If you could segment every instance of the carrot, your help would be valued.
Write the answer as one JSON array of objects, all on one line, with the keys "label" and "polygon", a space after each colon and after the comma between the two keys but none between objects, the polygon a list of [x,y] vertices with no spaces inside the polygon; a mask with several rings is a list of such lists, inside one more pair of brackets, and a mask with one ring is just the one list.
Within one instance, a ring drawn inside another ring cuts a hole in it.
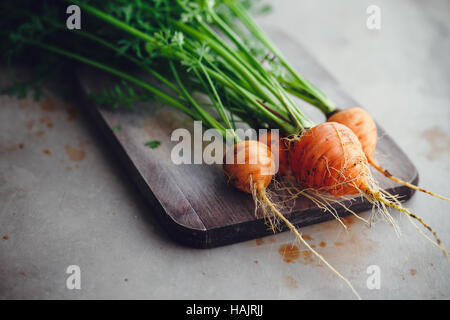
[{"label": "carrot", "polygon": [[351,108],[335,113],[329,117],[327,121],[332,122],[337,122],[343,124],[352,130],[358,138],[361,143],[363,150],[367,157],[374,155],[376,148],[378,138],[376,125],[369,113],[361,108],[355,107],[356,108]]},{"label": "carrot", "polygon": [[[382,191],[376,189],[367,166],[367,161],[357,139],[344,130],[335,126],[328,130],[326,138],[308,142],[307,137],[321,132],[322,125],[307,130],[315,125],[306,118],[288,95],[289,84],[281,82],[251,53],[243,36],[235,32],[235,25],[223,20],[235,16],[273,53],[298,83],[297,91],[311,103],[321,106],[327,113],[334,104],[305,79],[295,73],[283,57],[253,23],[239,1],[217,1],[215,5],[227,5],[234,15],[222,15],[215,12],[214,1],[208,1],[206,5],[201,5],[195,13],[200,17],[206,16],[210,19],[183,19],[193,11],[181,1],[172,1],[170,6],[158,7],[134,8],[125,22],[120,11],[114,10],[100,1],[92,1],[88,4],[78,0],[71,0],[86,12],[88,21],[105,24],[100,33],[95,29],[71,33],[69,41],[60,42],[61,25],[55,10],[47,10],[52,6],[40,6],[26,11],[26,21],[11,14],[5,25],[8,29],[6,33],[16,35],[6,40],[6,46],[23,53],[27,58],[32,47],[48,51],[68,61],[77,61],[91,66],[115,76],[122,81],[114,86],[114,94],[107,92],[99,97],[99,102],[116,105],[156,98],[200,121],[207,127],[216,129],[226,139],[230,129],[236,143],[226,154],[227,160],[231,153],[232,163],[225,162],[224,171],[232,185],[243,192],[251,193],[273,226],[272,217],[281,219],[303,244],[350,286],[354,293],[359,296],[348,281],[333,268],[308,244],[290,221],[284,217],[270,199],[267,189],[274,175],[274,153],[281,158],[282,171],[289,171],[289,158],[282,142],[271,151],[268,146],[258,141],[240,141],[236,133],[234,115],[251,125],[256,123],[261,127],[276,127],[288,135],[303,133],[297,144],[307,144],[308,150],[299,148],[298,154],[291,154],[291,158],[298,162],[290,165],[297,170],[297,176],[303,186],[311,185],[318,190],[327,189],[331,194],[341,195],[361,193],[370,199],[406,212],[396,200],[388,201]],[[163,86],[151,84],[143,77],[132,74],[123,69],[129,62],[161,82]],[[211,115],[205,107],[210,104],[195,98],[193,91],[207,95],[219,118]],[[128,50],[125,54],[120,46],[115,45],[122,41],[135,44],[144,51]],[[139,16],[146,16],[150,24],[145,28],[140,24],[128,23]],[[16,1],[2,1],[2,7],[12,8],[20,12],[23,6],[16,6]],[[54,64],[53,54],[49,60],[42,59],[50,55],[39,54],[40,62],[50,66]],[[44,37],[37,39],[33,36],[41,31],[43,25],[46,31]],[[316,169],[322,178],[316,179],[309,177]],[[168,66],[173,75],[167,78],[158,72],[167,72]],[[136,93],[129,84],[141,89],[145,94]],[[148,32],[149,27],[157,32]],[[116,60],[118,52],[122,58]]]},{"label": "carrot", "polygon": [[289,152],[286,140],[285,140],[277,134],[271,131],[267,131],[267,132],[261,135],[257,140],[269,146],[271,151],[275,158],[278,158],[278,169],[277,174],[281,175],[285,175],[289,173],[290,169],[289,158]]},{"label": "carrot", "polygon": [[293,147],[290,154],[291,170],[297,181],[303,187],[329,193],[337,197],[346,195],[361,194],[374,204],[391,207],[404,213],[409,217],[417,220],[432,233],[436,240],[435,244],[440,247],[448,258],[448,253],[443,246],[435,231],[423,220],[402,206],[395,198],[389,200],[389,195],[383,190],[376,186],[369,170],[368,161],[358,138],[351,129],[342,124],[335,122],[326,122],[316,126],[302,134]]},{"label": "carrot", "polygon": [[307,188],[320,189],[328,192],[337,197],[350,194],[357,194],[363,186],[368,184],[370,173],[367,165],[367,161],[357,137],[346,127],[340,124],[329,122],[320,124],[305,132],[295,144],[291,153],[291,169],[298,183],[302,186]]},{"label": "carrot", "polygon": [[[224,163],[223,168],[229,183],[238,189],[244,192],[253,194],[256,204],[260,203],[265,214],[274,230],[276,229],[268,211],[274,213],[277,218],[284,222],[287,226],[303,244],[340,278],[344,280],[351,289],[358,299],[361,299],[359,295],[348,280],[335,269],[317,252],[307,243],[297,229],[276,207],[269,198],[266,189],[270,183],[273,177],[275,166],[274,157],[270,150],[269,146],[259,141],[251,140],[240,141],[227,151],[224,157]],[[227,163],[226,159],[232,159],[232,163]]]},{"label": "carrot", "polygon": [[[388,171],[377,164],[373,157],[376,148],[377,140],[376,126],[373,120],[369,114],[360,108],[353,108],[342,111],[336,113],[336,104],[315,86],[293,69],[282,53],[262,30],[258,26],[248,13],[238,4],[233,2],[228,5],[235,15],[239,17],[250,33],[260,41],[278,61],[278,66],[287,71],[282,76],[278,78],[288,92],[315,106],[327,116],[329,116],[329,121],[338,122],[344,124],[354,131],[360,140],[369,162],[378,171],[391,180],[415,190],[420,191],[444,200],[450,201],[450,199],[427,190],[413,185],[394,176]],[[267,51],[263,54],[267,55]]]},{"label": "carrot", "polygon": [[447,201],[450,201],[450,199],[414,185],[400,179],[394,176],[387,170],[380,166],[373,157],[375,153],[377,141],[377,131],[375,122],[369,113],[361,108],[357,107],[346,109],[338,112],[329,117],[328,121],[333,122],[337,122],[345,125],[355,133],[361,143],[364,152],[367,158],[369,164],[388,178],[398,183],[406,186],[412,189],[423,192]]},{"label": "carrot", "polygon": [[[275,165],[273,156],[268,146],[255,140],[247,140],[236,143],[233,148],[229,149],[225,155],[224,162],[224,172],[228,178],[228,182],[235,187],[240,190],[247,193],[252,193],[254,188],[258,192],[265,190],[270,183],[272,179]],[[227,159],[233,159],[232,163],[227,163]]]}]

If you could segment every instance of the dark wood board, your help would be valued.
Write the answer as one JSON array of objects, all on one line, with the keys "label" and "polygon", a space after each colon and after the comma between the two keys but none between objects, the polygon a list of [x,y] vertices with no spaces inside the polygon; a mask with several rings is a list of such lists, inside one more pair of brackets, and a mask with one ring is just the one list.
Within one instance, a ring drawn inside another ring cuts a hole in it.
[{"label": "dark wood board", "polygon": [[[262,215],[255,215],[252,197],[227,185],[222,169],[220,165],[175,165],[170,159],[171,150],[176,143],[171,141],[170,137],[174,129],[181,128],[192,129],[192,120],[174,109],[151,103],[143,103],[135,106],[133,111],[122,109],[114,110],[104,107],[98,107],[87,99],[87,95],[99,89],[106,76],[90,69],[82,69],[77,75],[84,98],[85,111],[90,114],[95,125],[105,136],[117,156],[116,160],[121,162],[131,178],[149,203],[148,213],[156,215],[170,236],[178,242],[192,247],[207,248],[239,242],[264,236],[273,233],[267,227]],[[359,106],[319,64],[298,44],[281,32],[271,31],[271,36],[290,61],[295,61],[294,67],[324,91],[342,108]],[[380,137],[377,152],[391,157],[380,157],[379,161],[393,174],[411,183],[418,183],[418,172],[405,154],[385,132],[382,128],[378,127]],[[298,198],[293,210],[284,213],[296,225],[300,227],[334,219],[331,214],[322,211],[306,198]],[[410,189],[396,184],[374,171],[374,176],[382,188],[393,194],[400,194],[403,200],[409,199],[413,193]],[[351,209],[356,212],[370,209],[371,205],[360,197],[351,202]],[[160,140],[162,145],[154,149],[145,146],[145,141]],[[349,215],[338,205],[334,205],[340,216]],[[112,130],[116,125],[121,125],[121,130]]]}]

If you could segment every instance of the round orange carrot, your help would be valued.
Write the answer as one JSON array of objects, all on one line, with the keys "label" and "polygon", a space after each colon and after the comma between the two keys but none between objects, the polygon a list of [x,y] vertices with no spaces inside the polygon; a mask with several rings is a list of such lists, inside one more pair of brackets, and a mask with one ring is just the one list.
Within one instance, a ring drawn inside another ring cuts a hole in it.
[{"label": "round orange carrot", "polygon": [[398,201],[389,199],[384,190],[378,188],[372,178],[368,165],[368,160],[356,135],[345,125],[335,122],[327,122],[316,126],[303,133],[295,144],[290,155],[291,170],[297,181],[302,187],[330,193],[335,196],[361,194],[374,203],[380,203],[400,211],[417,220],[432,233],[436,240],[435,244],[439,246],[447,257],[448,254],[434,230],[420,218],[402,206]]},{"label": "round orange carrot", "polygon": [[328,122],[337,122],[343,124],[352,130],[356,135],[361,143],[364,152],[370,164],[385,176],[390,179],[398,183],[406,186],[412,189],[423,192],[447,201],[450,201],[449,199],[425,189],[416,186],[394,176],[387,170],[381,167],[373,157],[375,153],[377,141],[377,132],[376,125],[370,114],[361,108],[355,107],[339,111],[328,118]]},{"label": "round orange carrot", "polygon": [[[229,180],[229,183],[240,190],[248,193],[252,193],[253,189],[260,190],[265,190],[272,180],[275,165],[273,156],[269,148],[266,144],[253,140],[245,140],[237,143],[226,152],[224,159],[224,171]],[[227,163],[227,159],[233,159],[232,163]]]},{"label": "round orange carrot", "polygon": [[291,169],[297,181],[302,187],[315,189],[328,192],[335,196],[340,196],[359,193],[362,188],[367,187],[370,174],[367,164],[367,159],[362,150],[360,142],[353,132],[345,126],[341,124],[333,122],[327,122],[316,126],[304,133],[295,144],[291,152]]},{"label": "round orange carrot", "polygon": [[356,135],[361,143],[363,150],[367,157],[373,156],[375,152],[378,138],[376,125],[371,116],[368,112],[358,107],[354,107],[336,113],[331,116],[328,120],[330,122],[337,122],[343,124],[352,130]]},{"label": "round orange carrot", "polygon": [[278,170],[277,174],[282,175],[288,174],[290,169],[289,160],[289,152],[287,144],[285,140],[277,134],[273,132],[269,131],[260,136],[257,140],[269,146],[270,150],[276,159],[278,156]]},{"label": "round orange carrot", "polygon": [[[274,159],[269,147],[260,141],[249,140],[238,142],[226,152],[224,159],[224,171],[228,178],[230,184],[240,190],[248,193],[252,193],[255,200],[255,204],[260,204],[263,211],[274,231],[276,222],[273,219],[277,218],[285,223],[298,239],[334,273],[344,281],[346,282],[356,296],[360,299],[360,297],[350,282],[325,260],[318,252],[314,250],[302,236],[297,229],[278,209],[269,198],[266,189],[271,181],[275,167]],[[232,159],[232,163],[227,163],[226,159]]]}]

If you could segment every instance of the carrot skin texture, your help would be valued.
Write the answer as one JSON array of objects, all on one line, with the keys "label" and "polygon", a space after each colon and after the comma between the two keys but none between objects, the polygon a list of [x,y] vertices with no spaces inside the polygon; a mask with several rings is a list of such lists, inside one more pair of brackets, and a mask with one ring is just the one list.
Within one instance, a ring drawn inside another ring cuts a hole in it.
[{"label": "carrot skin texture", "polygon": [[346,109],[338,112],[332,115],[328,120],[328,122],[337,122],[342,124],[346,126],[352,130],[356,135],[361,143],[363,150],[367,157],[372,157],[375,153],[377,142],[378,137],[376,125],[373,119],[369,113],[363,109],[358,107],[354,107],[352,108]]},{"label": "carrot skin texture", "polygon": [[[275,167],[274,159],[269,147],[263,142],[252,140],[237,142],[233,147],[229,149],[225,155],[225,159],[230,158],[229,152],[233,152],[233,164],[229,164],[224,161],[224,171],[232,185],[238,189],[247,193],[251,193],[261,201],[268,207],[274,216],[282,220],[301,242],[329,268],[337,275],[347,283],[359,300],[361,298],[348,280],[335,269],[317,252],[305,241],[297,229],[276,207],[267,196],[266,189],[270,183],[273,175],[267,174],[263,175],[260,171],[261,167],[265,170],[269,170],[274,171]],[[257,163],[253,164],[250,161],[252,155],[259,155]],[[240,164],[236,161],[242,159],[245,155],[245,161]],[[272,221],[270,218],[269,221],[272,226]],[[278,140],[280,138],[274,137]]]},{"label": "carrot skin texture", "polygon": [[443,196],[422,188],[416,186],[394,176],[387,170],[381,167],[373,157],[375,153],[377,141],[377,132],[376,125],[369,113],[362,109],[357,107],[341,110],[333,115],[327,120],[341,123],[347,126],[356,134],[360,141],[369,163],[372,166],[386,177],[397,183],[401,184],[410,188],[450,202],[449,198]]},{"label": "carrot skin texture", "polygon": [[[275,168],[274,158],[268,146],[265,144],[255,140],[245,140],[237,143],[225,153],[223,169],[228,179],[228,183],[240,190],[247,193],[252,193],[253,186],[258,190],[264,190],[271,182]],[[233,152],[233,163],[226,163],[226,160],[230,152]]]},{"label": "carrot skin texture", "polygon": [[275,159],[278,157],[278,162],[279,162],[277,175],[284,175],[288,174],[290,170],[289,157],[289,152],[287,144],[285,140],[277,134],[273,132],[269,131],[260,136],[257,140],[269,146],[270,150],[272,153]]},{"label": "carrot skin texture", "polygon": [[316,126],[302,134],[299,139],[294,145],[290,153],[291,167],[292,172],[297,181],[302,187],[315,189],[328,192],[335,196],[340,196],[360,193],[362,188],[366,188],[369,184],[370,173],[368,167],[368,162],[357,136],[347,127],[341,124],[334,122],[326,122]]}]

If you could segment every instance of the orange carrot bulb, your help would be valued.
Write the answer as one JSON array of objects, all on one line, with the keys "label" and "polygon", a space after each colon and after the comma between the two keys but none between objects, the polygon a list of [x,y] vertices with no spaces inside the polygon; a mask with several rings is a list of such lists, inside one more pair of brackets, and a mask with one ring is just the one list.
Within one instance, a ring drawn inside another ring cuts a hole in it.
[{"label": "orange carrot bulb", "polygon": [[289,160],[289,152],[288,147],[285,141],[277,134],[273,132],[269,131],[260,136],[258,139],[261,142],[269,146],[270,150],[272,153],[275,159],[278,157],[279,166],[278,167],[278,174],[283,175],[288,173],[290,169]]},{"label": "orange carrot bulb", "polygon": [[376,125],[371,116],[368,112],[363,109],[358,107],[354,107],[340,111],[331,116],[328,120],[330,122],[337,122],[343,124],[352,130],[356,135],[361,143],[363,150],[367,157],[373,156],[375,152],[377,143],[377,130]]},{"label": "orange carrot bulb", "polygon": [[376,125],[369,113],[362,109],[357,107],[356,107],[337,112],[328,119],[329,122],[337,122],[343,124],[352,130],[356,135],[360,141],[364,152],[367,158],[369,163],[386,177],[398,183],[406,186],[412,189],[423,192],[435,197],[448,201],[450,201],[450,199],[448,198],[412,184],[392,175],[389,171],[380,166],[374,158],[377,141],[377,132]]},{"label": "orange carrot bulb", "polygon": [[[254,187],[259,191],[264,190],[270,183],[274,172],[275,166],[274,159],[270,150],[266,144],[253,140],[246,140],[237,143],[225,153],[223,168],[230,184],[240,190],[251,194]],[[232,163],[228,163],[227,159],[233,159]]]},{"label": "orange carrot bulb", "polygon": [[343,125],[335,122],[327,122],[316,126],[304,133],[295,144],[291,153],[291,170],[297,181],[303,188],[312,188],[317,190],[326,191],[335,196],[340,196],[359,193],[362,188],[366,188],[369,183],[370,174],[366,157],[357,136],[350,129]]},{"label": "orange carrot bulb", "polygon": [[[229,183],[242,191],[253,194],[256,204],[260,205],[272,229],[276,231],[276,218],[284,222],[288,227],[303,244],[339,277],[344,280],[359,299],[360,297],[349,281],[328,263],[319,253],[314,250],[302,236],[294,225],[284,216],[270,199],[267,194],[266,189],[271,181],[275,167],[274,159],[269,147],[260,141],[250,140],[239,142],[229,149],[225,155],[225,159],[233,159],[232,163],[224,162],[224,170],[229,179]],[[252,158],[258,158],[255,162]]]}]

